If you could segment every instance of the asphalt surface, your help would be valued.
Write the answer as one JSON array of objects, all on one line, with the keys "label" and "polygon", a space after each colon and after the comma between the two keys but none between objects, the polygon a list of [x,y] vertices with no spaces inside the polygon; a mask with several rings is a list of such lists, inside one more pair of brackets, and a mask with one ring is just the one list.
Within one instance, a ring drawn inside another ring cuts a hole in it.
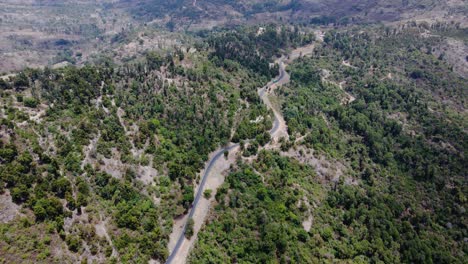
[{"label": "asphalt surface", "polygon": [[[189,214],[187,220],[192,219],[202,195],[207,178],[215,162],[223,155],[225,151],[228,151],[240,145],[238,143],[225,147],[218,151],[215,155],[210,161],[202,177],[202,180],[199,187],[193,203]],[[185,234],[187,226],[185,223],[184,226],[175,246],[169,257],[166,262],[166,264],[171,264],[173,260],[177,254],[182,244],[185,239]],[[272,81],[272,84],[275,84],[279,82],[283,79],[285,75],[285,71],[284,67],[281,62],[279,74],[278,78]],[[275,114],[275,118],[273,126],[269,133],[273,136],[277,131],[279,127],[279,119]],[[262,99],[265,94],[266,88],[270,87],[270,84],[269,84],[259,90],[259,94]]]},{"label": "asphalt surface", "polygon": [[[279,74],[278,78],[272,81],[272,82],[270,83],[275,84],[279,82],[283,79],[286,74],[285,68],[282,59],[280,62]],[[280,122],[277,115],[275,113],[274,117],[274,121],[273,126],[269,133],[272,137],[278,130],[280,125]],[[267,85],[260,90],[259,94],[261,98],[263,98],[265,94],[267,88],[268,88],[272,85]]]}]

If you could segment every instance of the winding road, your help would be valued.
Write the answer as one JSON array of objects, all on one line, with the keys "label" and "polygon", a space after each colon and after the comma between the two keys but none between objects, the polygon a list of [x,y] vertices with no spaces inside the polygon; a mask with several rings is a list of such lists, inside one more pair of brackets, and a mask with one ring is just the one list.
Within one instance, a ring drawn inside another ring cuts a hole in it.
[{"label": "winding road", "polygon": [[[225,151],[229,151],[239,146],[239,143],[235,144],[232,144],[223,148],[218,150],[215,155],[211,158],[204,172],[189,214],[175,245],[169,257],[166,262],[166,264],[173,264],[174,261],[179,252],[182,245],[186,239],[185,234],[187,227],[186,223],[187,223],[189,219],[192,219],[202,196],[208,176],[212,170],[214,165],[223,155]],[[285,70],[284,62],[285,58],[284,56],[277,60],[279,67],[279,76],[272,80],[265,86],[259,89],[258,93],[260,97],[267,106],[269,108],[273,111],[275,119],[272,128],[269,132],[272,139],[275,137],[279,130],[284,120],[280,113],[274,109],[268,98],[268,90],[274,85],[281,85],[289,81],[289,76]]]},{"label": "winding road", "polygon": [[[211,159],[208,164],[204,173],[193,203],[189,214],[187,220],[192,219],[202,195],[207,178],[211,171],[213,166],[220,157],[222,157],[225,151],[228,151],[240,145],[237,143],[223,148],[217,152]],[[177,255],[180,248],[185,239],[186,239],[185,234],[187,228],[187,224],[185,223],[182,229],[182,231],[177,241],[175,246],[165,264],[171,264]]]}]

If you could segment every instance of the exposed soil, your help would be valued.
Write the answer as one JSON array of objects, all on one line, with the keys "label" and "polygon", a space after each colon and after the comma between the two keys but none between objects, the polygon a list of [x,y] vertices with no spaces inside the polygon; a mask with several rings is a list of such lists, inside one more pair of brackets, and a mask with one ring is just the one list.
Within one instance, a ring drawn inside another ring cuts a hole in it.
[{"label": "exposed soil", "polygon": [[101,214],[100,217],[101,219],[95,225],[96,234],[100,237],[102,237],[106,238],[107,242],[111,245],[112,249],[112,257],[117,257],[118,255],[118,253],[113,244],[110,236],[107,230],[107,226],[106,228],[107,222],[109,220],[105,219],[105,221],[102,216]]},{"label": "exposed soil", "polygon": [[357,99],[351,94],[347,92],[346,91],[344,88],[344,84],[346,84],[346,81],[343,81],[338,84],[338,85],[342,91],[346,94],[347,97],[345,98],[344,99],[342,103],[344,104],[348,104],[351,103]]},{"label": "exposed soil", "polygon": [[311,206],[306,196],[305,195],[303,200],[300,200],[300,202],[304,203],[306,208],[307,208],[308,217],[302,222],[302,225],[305,231],[309,232],[311,228],[313,223],[313,219],[312,210]]},{"label": "exposed soil", "polygon": [[[329,83],[339,87],[343,92],[346,96],[341,100],[341,104],[344,105],[351,103],[357,99],[350,93],[345,90],[344,86],[346,83],[346,81],[342,81],[339,83],[329,80],[330,75],[331,75],[329,70],[323,69],[321,75],[321,81],[324,83]],[[392,78],[391,73],[390,73],[385,77]]]},{"label": "exposed soil", "polygon": [[441,56],[447,63],[453,66],[453,71],[459,75],[464,78],[468,78],[468,62],[467,58],[468,54],[468,47],[467,43],[461,40],[456,39],[452,38],[448,38],[438,47],[437,47],[434,53],[437,57]]},{"label": "exposed soil", "polygon": [[20,214],[19,210],[21,206],[19,206],[13,202],[9,190],[6,190],[5,193],[0,195],[0,222],[5,223],[12,221],[14,218]]},{"label": "exposed soil", "polygon": [[342,63],[343,66],[350,67],[351,68],[356,69],[358,68],[354,66],[352,65],[351,65],[349,61],[343,60]]},{"label": "exposed soil", "polygon": [[316,153],[312,150],[307,149],[301,145],[296,149],[291,149],[286,152],[280,153],[285,156],[293,158],[297,160],[302,163],[310,165],[315,168],[315,170],[320,180],[325,183],[328,182],[336,182],[343,176],[346,169],[345,165],[342,164],[337,161],[332,161],[328,160],[323,156]]}]

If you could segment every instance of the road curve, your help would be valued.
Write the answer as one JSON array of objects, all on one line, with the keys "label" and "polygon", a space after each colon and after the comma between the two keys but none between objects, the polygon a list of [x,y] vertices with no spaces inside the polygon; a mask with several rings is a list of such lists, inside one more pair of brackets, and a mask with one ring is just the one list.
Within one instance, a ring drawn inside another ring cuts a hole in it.
[{"label": "road curve", "polygon": [[[201,198],[207,178],[215,162],[223,155],[225,151],[228,151],[240,145],[237,143],[223,148],[217,152],[209,162],[207,167],[202,177],[202,180],[200,184],[189,214],[187,220],[192,219],[193,215],[196,210],[198,203]],[[173,260],[181,246],[185,238],[185,234],[187,226],[184,224],[182,231],[173,250],[170,255],[165,264],[170,264]]]},{"label": "road curve", "polygon": [[[279,63],[279,76],[271,81],[265,86],[258,90],[258,93],[260,97],[268,107],[269,102],[268,104],[265,100],[270,101],[265,97],[268,89],[273,85],[281,85],[281,83],[287,75],[288,77],[285,67],[284,63],[285,57],[281,57],[277,62]],[[276,133],[277,133],[280,127],[280,113],[274,110],[272,106],[270,104],[269,108],[270,107],[274,114],[274,120],[272,128],[269,132],[272,138]]]},{"label": "road curve", "polygon": [[[221,149],[212,157],[207,166],[204,172],[193,203],[189,214],[187,220],[192,219],[194,213],[201,198],[207,178],[213,166],[219,158],[223,155],[225,151],[229,151],[234,148],[239,146],[239,143],[227,146]],[[284,57],[279,60],[280,67],[279,72],[279,76],[258,91],[259,96],[263,99],[265,95],[267,89],[273,84],[280,83],[286,74],[285,68],[283,62]],[[171,264],[174,259],[177,255],[180,248],[185,239],[185,234],[187,226],[188,225],[184,224],[182,231],[179,237],[175,246],[165,264]],[[272,137],[278,130],[280,123],[278,113],[273,110],[275,117],[274,123],[272,128],[269,132]]]}]

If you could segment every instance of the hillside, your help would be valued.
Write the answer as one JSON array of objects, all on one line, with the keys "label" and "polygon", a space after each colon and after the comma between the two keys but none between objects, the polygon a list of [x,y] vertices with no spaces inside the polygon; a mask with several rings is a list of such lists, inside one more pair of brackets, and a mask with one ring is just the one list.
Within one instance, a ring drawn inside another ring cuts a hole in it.
[{"label": "hillside", "polygon": [[242,159],[227,177],[216,196],[217,201],[190,259],[191,263],[270,262],[314,263],[323,260],[331,262],[339,261],[365,263],[382,261],[386,263],[462,263],[467,254],[463,239],[466,235],[466,149],[466,93],[467,81],[451,72],[450,66],[425,51],[425,45],[431,45],[435,39],[420,37],[412,27],[391,34],[384,30],[359,28],[351,31],[330,31],[312,55],[297,60],[287,69],[291,76],[291,83],[277,90],[289,132],[289,140],[284,140],[279,150],[267,148],[251,159]]},{"label": "hillside", "polygon": [[466,263],[467,247],[467,127],[468,59],[466,8],[463,1],[377,1],[273,0],[269,1],[193,0],[164,1],[154,0],[51,1],[25,0],[0,0],[0,187],[0,263],[434,263]]},{"label": "hillside", "polygon": [[[208,36],[213,44],[197,51],[177,50],[173,53],[163,54],[151,52],[137,62],[120,66],[102,65],[39,70],[30,69],[0,82],[2,88],[1,99],[0,182],[5,220],[0,226],[0,254],[9,262],[19,262],[22,258],[40,262],[63,260],[68,262],[112,260],[141,263],[153,259],[162,261],[168,257],[167,245],[174,218],[187,213],[193,201],[194,189],[201,180],[199,173],[211,152],[217,147],[226,145],[231,139],[236,141],[253,139],[272,127],[271,116],[255,93],[277,71],[268,67],[269,57],[282,49],[308,41],[304,36],[284,28],[279,31],[273,25],[262,38],[267,43],[277,43],[263,52],[244,54],[232,59],[219,57],[228,53],[221,50],[226,40],[222,32]],[[256,42],[239,42],[240,48],[250,47]],[[255,34],[253,28],[236,34]],[[244,63],[251,60],[259,61],[254,67]],[[36,238],[34,243],[29,239],[31,235]]]}]

